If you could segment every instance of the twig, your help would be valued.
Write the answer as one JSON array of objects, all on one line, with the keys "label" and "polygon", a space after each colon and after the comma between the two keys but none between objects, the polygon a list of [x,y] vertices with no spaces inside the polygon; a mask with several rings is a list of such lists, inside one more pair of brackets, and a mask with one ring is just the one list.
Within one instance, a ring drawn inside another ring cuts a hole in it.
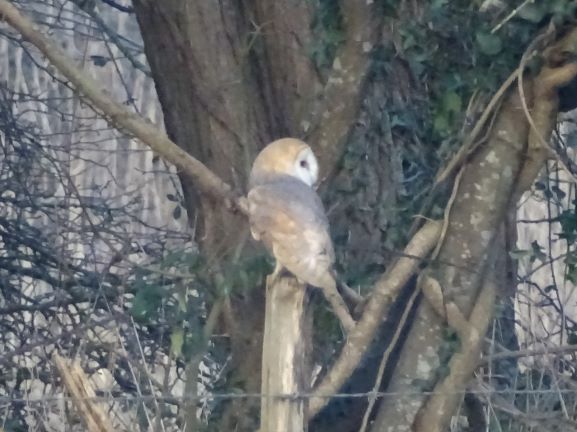
[{"label": "twig", "polygon": [[408,317],[420,292],[421,291],[417,287],[412,294],[406,305],[393,336],[389,344],[382,357],[373,389],[374,394],[368,397],[368,406],[363,417],[362,425],[359,432],[366,432],[368,424],[376,399],[376,395],[379,388],[380,388],[385,369],[391,353],[396,346],[400,336],[405,326]]},{"label": "twig", "polygon": [[322,291],[326,299],[331,306],[333,311],[340,321],[347,335],[353,330],[356,324],[353,318],[352,318],[344,301],[337,289],[335,280],[333,278],[333,283],[321,288]]},{"label": "twig", "polygon": [[461,165],[465,158],[475,150],[484,140],[477,140],[479,135],[489,120],[490,116],[495,112],[501,101],[504,94],[514,82],[517,76],[515,70],[507,79],[493,96],[473,129],[466,138],[462,147],[457,152],[442,171],[436,177],[433,188],[435,188],[442,183]]},{"label": "twig", "polygon": [[128,6],[124,6],[119,4],[112,0],[100,0],[104,3],[108,5],[121,12],[128,13],[134,13],[134,9],[132,7]]},{"label": "twig", "polygon": [[94,81],[74,65],[64,52],[51,42],[39,32],[39,27],[23,16],[18,9],[6,0],[0,0],[0,17],[15,29],[26,39],[30,42],[69,80],[76,90],[82,94],[112,122],[117,128],[127,130],[166,160],[193,178],[200,191],[221,200],[234,210],[247,214],[247,207],[245,198],[236,196],[229,185],[223,181],[202,163],[193,157],[168,138],[161,128],[150,123],[139,116],[129,111],[121,104],[115,101]]},{"label": "twig", "polygon": [[533,3],[536,1],[534,0],[526,0],[522,3],[516,8],[491,30],[491,34],[495,33],[499,30],[508,22],[518,14],[522,8],[523,8],[529,3]]},{"label": "twig", "polygon": [[434,393],[420,410],[413,427],[416,432],[440,432],[446,430],[453,413],[453,408],[461,396],[454,394],[455,389],[465,391],[466,384],[477,363],[477,359],[480,354],[483,337],[491,320],[496,291],[492,277],[488,275],[474,307],[467,325],[460,335],[461,347],[452,357],[449,364],[449,374],[435,385]]},{"label": "twig", "polygon": [[479,365],[480,366],[487,363],[505,359],[525,357],[532,357],[546,355],[568,354],[577,352],[577,345],[563,345],[555,347],[550,347],[541,349],[533,350],[528,349],[522,350],[501,352],[493,355],[484,357],[480,360]]},{"label": "twig", "polygon": [[[80,1],[77,4],[96,24],[100,28],[102,32],[108,36],[110,40],[133,66],[135,68],[143,72],[146,76],[151,77],[151,70],[134,56],[120,39],[118,34],[109,26],[106,23],[100,16],[98,12],[93,8],[80,5]],[[86,5],[85,1],[82,5]],[[133,12],[131,8],[130,12]],[[107,0],[100,0],[103,1]]]},{"label": "twig", "polygon": [[455,179],[450,197],[444,210],[443,220],[443,224],[439,240],[431,256],[432,260],[436,259],[444,242],[448,229],[449,224],[450,214],[458,192],[462,176],[465,170],[466,165],[463,165],[459,171]]}]

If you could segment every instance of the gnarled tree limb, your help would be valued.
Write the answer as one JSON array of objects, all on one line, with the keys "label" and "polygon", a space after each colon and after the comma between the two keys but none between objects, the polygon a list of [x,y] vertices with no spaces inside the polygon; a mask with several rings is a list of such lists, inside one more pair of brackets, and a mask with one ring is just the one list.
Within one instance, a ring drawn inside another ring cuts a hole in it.
[{"label": "gnarled tree limb", "polygon": [[[510,88],[498,113],[487,142],[472,156],[467,164],[452,211],[449,229],[439,256],[442,261],[452,263],[456,266],[430,270],[443,289],[444,302],[454,304],[465,317],[470,317],[481,286],[487,282],[484,275],[494,238],[508,208],[524,190],[530,186],[550,155],[540,142],[549,140],[556,120],[558,109],[558,88],[571,76],[575,76],[576,64],[569,63],[562,65],[546,65],[536,77],[525,77],[522,96],[515,88]],[[460,398],[450,398],[446,395],[428,399],[419,392],[423,383],[434,384],[440,360],[438,350],[443,340],[444,321],[427,302],[423,302],[407,339],[396,370],[388,390],[392,392],[411,392],[404,399],[385,398],[375,422],[375,430],[385,425],[391,431],[406,430],[411,424],[425,430],[423,425],[439,424],[439,431],[455,410]],[[464,377],[451,380],[451,392],[464,392]],[[535,127],[530,126],[524,107],[528,107]],[[470,376],[471,370],[465,370],[465,362],[461,362],[461,370]],[[436,413],[440,406],[444,410],[441,418]],[[459,362],[465,358],[455,357],[454,361]],[[534,129],[538,129],[539,140]]]}]

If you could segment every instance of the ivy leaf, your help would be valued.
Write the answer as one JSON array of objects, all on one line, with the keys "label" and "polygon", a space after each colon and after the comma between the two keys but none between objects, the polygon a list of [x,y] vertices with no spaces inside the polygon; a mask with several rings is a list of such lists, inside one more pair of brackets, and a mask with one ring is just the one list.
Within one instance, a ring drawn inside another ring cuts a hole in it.
[{"label": "ivy leaf", "polygon": [[486,55],[493,56],[499,53],[502,49],[502,42],[500,38],[496,35],[481,31],[476,33],[476,40],[479,47],[482,53]]},{"label": "ivy leaf", "polygon": [[144,322],[151,318],[156,310],[162,305],[162,290],[156,285],[145,285],[138,288],[132,303],[131,312],[132,315],[137,321]]},{"label": "ivy leaf", "polygon": [[170,339],[170,353],[175,357],[179,357],[182,353],[182,349],[184,341],[184,332],[182,328],[176,328],[171,332]]},{"label": "ivy leaf", "polygon": [[448,131],[449,127],[449,120],[447,116],[443,113],[439,113],[435,116],[434,120],[434,124],[433,126],[435,131],[440,134],[444,134]]},{"label": "ivy leaf", "polygon": [[568,264],[566,268],[566,272],[565,276],[567,280],[574,284],[577,283],[577,268],[574,266],[576,265]]},{"label": "ivy leaf", "polygon": [[187,300],[187,296],[185,292],[178,292],[176,295],[177,300],[178,308],[180,312],[186,313],[188,308]]},{"label": "ivy leaf", "polygon": [[565,18],[569,16],[575,7],[575,5],[571,2],[567,0],[555,0],[551,2],[550,11],[554,14],[559,15]]},{"label": "ivy leaf", "polygon": [[555,194],[559,200],[560,200],[566,197],[566,193],[557,186],[553,185],[551,188],[551,189]]},{"label": "ivy leaf", "polygon": [[543,5],[539,5],[534,3],[527,3],[524,7],[520,8],[517,15],[519,18],[523,19],[532,23],[540,23],[547,13],[547,9]]},{"label": "ivy leaf", "polygon": [[457,113],[461,112],[462,102],[460,97],[457,93],[453,92],[446,92],[443,97],[443,106],[446,112],[453,113]]},{"label": "ivy leaf", "polygon": [[446,6],[447,6],[448,2],[448,0],[433,0],[431,4],[431,8],[434,9],[441,9]]},{"label": "ivy leaf", "polygon": [[398,127],[406,127],[408,126],[408,122],[402,117],[396,114],[391,115],[390,126],[391,128]]},{"label": "ivy leaf", "polygon": [[542,248],[536,240],[531,243],[532,256],[531,257],[531,262],[535,262],[533,261],[538,260],[541,262],[545,262],[547,258],[547,256],[543,251],[543,246]]},{"label": "ivy leaf", "polygon": [[565,210],[555,220],[560,223],[562,232],[559,235],[560,238],[565,239],[572,242],[575,238],[575,233],[577,230],[577,218],[574,212],[569,210]]},{"label": "ivy leaf", "polygon": [[414,35],[408,32],[403,35],[405,37],[402,41],[402,46],[404,50],[408,50],[416,46],[418,46],[418,44]]}]

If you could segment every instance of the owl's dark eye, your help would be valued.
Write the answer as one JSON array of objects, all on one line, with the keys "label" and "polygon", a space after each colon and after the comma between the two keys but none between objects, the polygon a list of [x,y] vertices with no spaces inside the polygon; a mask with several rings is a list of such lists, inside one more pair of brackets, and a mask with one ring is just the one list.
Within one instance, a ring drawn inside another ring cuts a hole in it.
[{"label": "owl's dark eye", "polygon": [[301,160],[300,162],[300,166],[303,168],[308,168],[308,162],[305,160]]}]

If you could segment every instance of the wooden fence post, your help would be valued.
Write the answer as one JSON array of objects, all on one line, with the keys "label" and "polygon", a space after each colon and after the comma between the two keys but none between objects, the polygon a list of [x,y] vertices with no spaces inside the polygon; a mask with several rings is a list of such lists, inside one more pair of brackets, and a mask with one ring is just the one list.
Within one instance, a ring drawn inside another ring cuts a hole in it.
[{"label": "wooden fence post", "polygon": [[[310,295],[306,286],[299,284],[294,277],[282,277],[275,280],[273,286],[267,278],[266,311],[263,342],[261,400],[261,423],[260,432],[307,432],[309,398],[295,397],[301,394],[310,392],[311,373],[310,362],[310,343],[312,335],[312,316],[308,301]],[[294,395],[294,397],[275,397],[275,395]]]}]

